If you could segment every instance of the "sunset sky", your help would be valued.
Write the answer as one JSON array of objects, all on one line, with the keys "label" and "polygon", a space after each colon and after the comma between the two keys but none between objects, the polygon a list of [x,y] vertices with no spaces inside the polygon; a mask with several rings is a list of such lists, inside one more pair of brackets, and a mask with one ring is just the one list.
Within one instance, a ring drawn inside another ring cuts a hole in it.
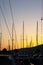
[{"label": "sunset sky", "polygon": [[[14,18],[14,24],[15,24],[16,34],[17,34],[18,44],[16,43],[18,45],[18,48],[20,48],[22,44],[22,36],[23,36],[23,21],[24,21],[24,28],[25,30],[24,31],[25,33],[24,33],[24,37],[25,37],[25,43],[26,43],[26,35],[28,40],[28,45],[30,45],[31,37],[32,37],[32,46],[35,46],[36,45],[36,25],[37,25],[37,21],[38,21],[39,29],[38,31],[39,34],[38,35],[40,36],[38,38],[40,39],[38,40],[39,44],[41,44],[41,18],[43,13],[41,13],[41,8],[42,8],[42,0],[10,0],[11,6],[12,7],[13,17]],[[0,0],[0,5],[2,9],[6,18],[6,22],[7,22],[10,32],[10,34],[13,34],[11,33],[12,32],[12,17],[11,17],[11,11],[10,11],[9,0]],[[0,8],[0,22],[2,27],[2,48],[6,47],[5,48],[8,48],[8,41],[10,39],[10,45],[11,45],[11,38],[10,37],[7,29],[5,24],[4,18],[3,19],[2,13]],[[16,38],[14,37],[14,39]],[[1,29],[0,30],[1,31]],[[15,36],[15,34],[14,35]],[[25,45],[26,46],[26,44]],[[42,9],[43,10],[43,9]],[[1,28],[1,27],[0,27]],[[15,33],[15,32],[14,32]],[[20,41],[21,41],[21,42]]]}]

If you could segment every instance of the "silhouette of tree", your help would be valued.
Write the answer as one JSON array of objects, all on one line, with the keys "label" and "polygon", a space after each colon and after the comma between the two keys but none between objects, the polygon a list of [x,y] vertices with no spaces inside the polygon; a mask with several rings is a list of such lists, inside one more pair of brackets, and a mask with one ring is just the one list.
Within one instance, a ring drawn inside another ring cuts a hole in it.
[{"label": "silhouette of tree", "polygon": [[2,51],[3,54],[7,54],[7,49],[5,47]]},{"label": "silhouette of tree", "polygon": [[7,50],[5,47],[2,51],[6,52]]}]

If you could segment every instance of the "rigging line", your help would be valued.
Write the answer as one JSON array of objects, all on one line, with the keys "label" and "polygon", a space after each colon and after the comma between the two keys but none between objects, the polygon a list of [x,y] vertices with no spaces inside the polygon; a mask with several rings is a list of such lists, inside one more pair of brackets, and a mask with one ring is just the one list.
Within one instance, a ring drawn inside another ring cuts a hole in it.
[{"label": "rigging line", "polygon": [[[15,34],[15,38],[17,42],[17,36],[16,32],[15,27],[14,27]],[[13,26],[14,26],[14,22],[13,21]]]},{"label": "rigging line", "polygon": [[8,25],[7,24],[5,16],[1,6],[0,4],[0,9],[5,22],[7,28],[9,33],[11,39],[11,36]]},{"label": "rigging line", "polygon": [[[11,14],[12,19],[13,23],[14,23],[14,21],[12,9],[11,5],[10,0],[9,1],[9,3]],[[15,23],[14,25],[14,28],[16,34],[15,25]]]},{"label": "rigging line", "polygon": [[12,21],[13,21],[14,29],[16,37],[17,38],[15,27],[13,15],[12,9],[11,5],[10,0],[9,0],[9,4],[11,13]]},{"label": "rigging line", "polygon": [[10,0],[9,1],[9,3],[11,15],[13,23],[14,23],[13,12],[12,14],[12,9],[11,5]]}]

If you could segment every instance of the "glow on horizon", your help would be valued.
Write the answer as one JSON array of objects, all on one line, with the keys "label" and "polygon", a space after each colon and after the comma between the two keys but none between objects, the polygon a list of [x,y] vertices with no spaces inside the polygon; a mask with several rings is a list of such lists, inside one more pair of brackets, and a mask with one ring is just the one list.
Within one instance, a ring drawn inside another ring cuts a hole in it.
[{"label": "glow on horizon", "polygon": [[[17,49],[22,48],[23,48],[23,42],[22,44],[23,39],[22,42],[19,38],[18,43],[15,44],[15,41],[14,44],[13,48],[15,49],[19,48]],[[25,36],[24,43],[24,48],[26,48],[26,45],[28,42],[28,49],[30,46],[31,37],[28,37],[27,39],[27,43],[26,42],[26,38]],[[8,48],[8,39],[4,39],[6,40],[3,40],[2,45],[2,49],[5,48],[9,49]],[[37,46],[36,39],[36,37],[33,37],[32,40],[31,47]],[[10,49],[12,49],[12,41],[10,39]],[[40,37],[38,40],[38,45],[42,44],[41,43]],[[15,48],[15,46],[16,46],[16,47]]]}]

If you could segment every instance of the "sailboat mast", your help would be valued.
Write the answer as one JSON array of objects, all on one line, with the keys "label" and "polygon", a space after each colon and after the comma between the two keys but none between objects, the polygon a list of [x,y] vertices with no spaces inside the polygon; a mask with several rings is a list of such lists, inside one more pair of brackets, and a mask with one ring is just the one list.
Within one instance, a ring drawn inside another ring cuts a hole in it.
[{"label": "sailboat mast", "polygon": [[8,40],[8,50],[10,50],[10,40]]},{"label": "sailboat mast", "polygon": [[26,37],[26,49],[28,47],[28,43],[27,36]]},{"label": "sailboat mast", "polygon": [[31,36],[30,47],[32,46],[32,36]]},{"label": "sailboat mast", "polygon": [[0,49],[1,51],[2,41],[2,33],[0,31]]},{"label": "sailboat mast", "polygon": [[37,20],[37,25],[36,36],[36,42],[38,46],[38,22]]},{"label": "sailboat mast", "polygon": [[42,43],[42,31],[43,33],[42,29],[43,25],[42,27],[43,18],[41,18],[41,45]]},{"label": "sailboat mast", "polygon": [[24,20],[23,22],[23,49],[24,47]]},{"label": "sailboat mast", "polygon": [[1,21],[0,23],[0,50],[1,52],[2,40],[2,32]]},{"label": "sailboat mast", "polygon": [[13,49],[13,31],[14,23],[12,23],[12,51]]}]

